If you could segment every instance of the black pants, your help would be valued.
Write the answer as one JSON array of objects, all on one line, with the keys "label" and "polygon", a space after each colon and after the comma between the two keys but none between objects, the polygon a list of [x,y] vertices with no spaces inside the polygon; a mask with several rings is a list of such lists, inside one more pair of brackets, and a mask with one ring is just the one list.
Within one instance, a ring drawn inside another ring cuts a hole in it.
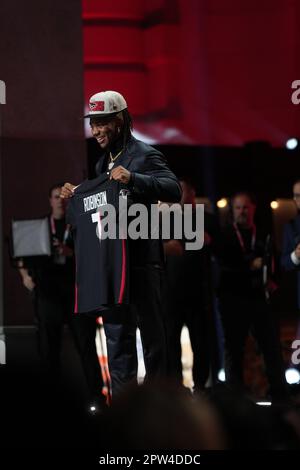
[{"label": "black pants", "polygon": [[248,296],[244,297],[229,293],[225,293],[220,296],[220,311],[224,330],[225,350],[225,366],[226,382],[233,386],[241,386],[243,383],[243,371],[244,351],[247,334],[250,332],[256,340],[263,355],[271,394],[274,398],[286,395],[286,386],[282,356],[278,329],[268,304],[260,297],[254,293],[252,297]]},{"label": "black pants", "polygon": [[95,340],[97,324],[95,318],[86,316],[77,315],[73,313],[72,291],[65,286],[53,292],[37,292],[35,300],[37,323],[38,347],[45,371],[49,376],[49,380],[59,380],[61,360],[62,332],[64,324],[68,323],[74,339],[75,345],[80,357],[91,399],[100,395],[103,387],[103,381],[96,348]]},{"label": "black pants", "polygon": [[109,368],[112,384],[113,397],[120,392],[125,384],[132,381],[136,381],[137,375],[136,327],[140,327],[146,373],[145,380],[154,380],[162,378],[166,373],[166,336],[162,310],[162,292],[163,272],[161,268],[151,265],[144,267],[132,269],[130,278],[132,303],[128,307],[118,308],[113,312],[104,316],[104,325],[107,342]]},{"label": "black pants", "polygon": [[176,293],[169,292],[168,295],[166,310],[167,333],[168,341],[168,375],[181,383],[183,379],[182,375],[181,348],[181,335],[182,327],[186,325],[189,332],[191,346],[193,353],[193,380],[195,389],[200,390],[204,388],[209,376],[210,366],[210,361],[209,332],[207,314],[205,307],[204,302],[189,302],[189,295],[184,299],[176,297]]}]

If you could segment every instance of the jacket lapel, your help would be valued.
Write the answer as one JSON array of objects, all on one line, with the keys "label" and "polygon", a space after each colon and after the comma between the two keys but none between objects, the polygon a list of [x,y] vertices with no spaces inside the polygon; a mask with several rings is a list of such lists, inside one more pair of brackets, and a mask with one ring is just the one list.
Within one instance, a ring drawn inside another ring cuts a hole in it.
[{"label": "jacket lapel", "polygon": [[104,155],[101,156],[96,164],[96,174],[99,175],[105,172],[107,167],[108,157],[108,156],[104,154]]},{"label": "jacket lapel", "polygon": [[133,149],[134,150],[135,139],[132,136],[125,149],[125,150],[116,161],[114,166],[122,166],[128,170],[130,166],[134,155]]}]

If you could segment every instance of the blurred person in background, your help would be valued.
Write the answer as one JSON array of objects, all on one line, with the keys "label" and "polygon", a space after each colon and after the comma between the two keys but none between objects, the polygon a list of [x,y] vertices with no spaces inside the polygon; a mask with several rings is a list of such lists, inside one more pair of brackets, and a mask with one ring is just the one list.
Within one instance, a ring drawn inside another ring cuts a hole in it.
[{"label": "blurred person in background", "polygon": [[138,450],[152,449],[161,450],[219,450],[226,449],[227,443],[226,435],[217,412],[213,405],[203,397],[193,397],[189,391],[173,383],[163,382],[157,384],[147,383],[140,386],[130,386],[124,389],[113,403],[106,416],[106,421],[103,427],[104,434],[100,438],[100,443],[104,444],[104,448],[115,449]]},{"label": "blurred person in background", "polygon": [[272,283],[264,279],[264,268],[269,260],[269,236],[255,224],[254,220],[256,205],[252,196],[246,192],[241,192],[232,197],[232,221],[223,228],[220,238],[215,246],[215,250],[220,264],[219,300],[220,312],[224,330],[225,348],[225,367],[226,383],[234,389],[243,389],[244,383],[243,375],[244,371],[244,354],[246,339],[250,332],[257,342],[263,356],[270,388],[270,394],[274,400],[284,400],[287,396],[287,385],[285,379],[279,332],[267,300]]},{"label": "blurred person in background", "polygon": [[[184,237],[179,240],[172,239],[164,242],[164,248],[166,256],[166,319],[168,343],[169,369],[169,375],[180,383],[183,381],[181,355],[181,334],[184,324],[188,329],[193,354],[193,367],[192,372],[195,391],[203,391],[209,377],[211,364],[215,362],[213,356],[215,352],[213,347],[215,341],[213,289],[212,282],[211,246],[212,240],[217,234],[219,227],[215,216],[205,211],[204,216],[204,247],[199,250],[186,250]],[[196,191],[193,182],[187,177],[180,179],[182,191],[181,205],[188,204],[192,205],[193,230],[195,230]]]},{"label": "blurred person in background", "polygon": [[[297,180],[293,186],[293,197],[297,211],[297,214],[295,218],[291,220],[284,226],[283,241],[282,254],[281,259],[281,263],[283,267],[286,271],[295,271],[297,278],[297,306],[300,311],[300,180]],[[300,321],[299,319],[296,335],[296,339],[300,340]],[[295,365],[299,367],[298,363],[293,365]]]},{"label": "blurred person in background", "polygon": [[46,379],[52,386],[56,387],[60,385],[61,377],[61,363],[62,335],[64,324],[68,324],[71,330],[75,345],[79,353],[89,392],[89,404],[98,404],[99,409],[105,406],[105,398],[102,394],[103,382],[95,344],[96,328],[96,322],[94,318],[82,318],[74,313],[74,258],[73,243],[70,232],[70,227],[66,224],[65,215],[65,202],[60,197],[62,183],[52,185],[49,191],[49,203],[51,211],[48,217],[52,238],[52,256],[39,262],[33,266],[27,264],[26,258],[20,260],[18,264],[20,273],[24,287],[33,293],[37,328],[38,349]]}]

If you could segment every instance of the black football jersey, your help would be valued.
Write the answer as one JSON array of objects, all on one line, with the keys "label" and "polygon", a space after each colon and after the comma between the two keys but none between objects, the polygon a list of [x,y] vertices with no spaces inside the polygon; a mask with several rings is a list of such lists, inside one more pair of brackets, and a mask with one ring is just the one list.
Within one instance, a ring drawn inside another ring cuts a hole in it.
[{"label": "black football jersey", "polygon": [[[129,279],[127,239],[119,237],[119,196],[126,198],[126,190],[123,185],[114,180],[109,180],[108,173],[91,180],[86,180],[75,189],[74,194],[68,205],[67,214],[67,221],[71,224],[74,240],[76,264],[75,313],[99,312],[117,306],[129,303]],[[115,222],[115,239],[104,237],[102,222],[107,215],[108,205],[114,206],[116,215]]]}]

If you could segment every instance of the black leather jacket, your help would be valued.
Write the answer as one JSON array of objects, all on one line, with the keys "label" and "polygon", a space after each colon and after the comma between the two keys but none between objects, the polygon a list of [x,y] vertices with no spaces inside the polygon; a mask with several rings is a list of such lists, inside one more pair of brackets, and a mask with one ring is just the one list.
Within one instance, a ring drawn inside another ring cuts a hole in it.
[{"label": "black leather jacket", "polygon": [[[125,150],[116,162],[115,166],[122,166],[131,172],[131,180],[128,186],[132,203],[141,203],[150,208],[151,204],[155,204],[159,201],[170,202],[179,202],[181,198],[181,187],[176,177],[169,168],[163,154],[154,148],[132,137],[131,137],[126,146]],[[163,264],[164,260],[162,244],[162,240],[140,239],[135,240],[130,240],[130,261],[132,266],[143,266],[147,264]],[[107,171],[107,159],[104,154],[99,160],[96,166],[96,171],[98,175]]]}]

